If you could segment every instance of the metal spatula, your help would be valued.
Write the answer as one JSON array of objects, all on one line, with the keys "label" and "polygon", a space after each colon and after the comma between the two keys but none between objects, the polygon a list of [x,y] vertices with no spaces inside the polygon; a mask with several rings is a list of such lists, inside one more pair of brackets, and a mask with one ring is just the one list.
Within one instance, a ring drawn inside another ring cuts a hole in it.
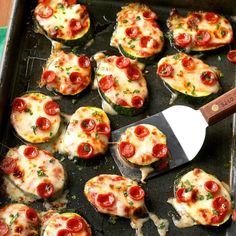
[{"label": "metal spatula", "polygon": [[[167,144],[172,157],[169,162],[169,170],[184,164],[192,160],[200,150],[203,144],[207,127],[216,123],[230,115],[236,112],[236,87],[226,93],[200,108],[199,110],[195,110],[189,107],[177,105],[169,108],[157,114],[112,132],[112,142],[118,142],[121,134],[129,127],[135,125],[143,123],[154,125],[167,135]],[[120,157],[117,151],[117,145],[113,145],[111,148],[111,152],[122,174],[133,179],[142,179],[137,175],[140,175],[140,169],[130,165]],[[156,170],[154,174],[159,174]]]}]

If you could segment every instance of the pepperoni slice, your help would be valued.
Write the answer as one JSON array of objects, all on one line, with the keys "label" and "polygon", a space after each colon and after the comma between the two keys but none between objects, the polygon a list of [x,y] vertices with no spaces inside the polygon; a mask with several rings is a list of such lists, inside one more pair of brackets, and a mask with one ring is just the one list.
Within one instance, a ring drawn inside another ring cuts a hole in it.
[{"label": "pepperoni slice", "polygon": [[75,233],[79,232],[83,230],[85,226],[84,220],[80,217],[76,216],[74,217],[69,219],[66,224],[67,230],[68,228],[71,232]]},{"label": "pepperoni slice", "polygon": [[140,71],[139,70],[136,66],[132,65],[130,65],[126,70],[126,74],[129,80],[134,81],[141,79]]},{"label": "pepperoni slice", "polygon": [[59,114],[60,110],[59,106],[56,102],[52,101],[48,101],[44,106],[44,111],[47,115],[54,116]]},{"label": "pepperoni slice", "polygon": [[224,213],[218,213],[218,215],[212,217],[211,220],[211,224],[221,224],[219,223],[223,222],[224,219],[226,214]]},{"label": "pepperoni slice", "polygon": [[119,151],[122,156],[126,158],[132,158],[130,157],[134,156],[135,152],[135,147],[132,143],[123,141],[119,144]]},{"label": "pepperoni slice", "polygon": [[40,197],[46,199],[52,197],[55,191],[54,192],[54,188],[53,184],[46,182],[48,183],[44,182],[42,183],[40,183],[37,187],[37,192]]},{"label": "pepperoni slice", "polygon": [[191,71],[195,68],[195,64],[193,58],[191,57],[185,56],[182,60],[181,62],[183,67],[187,70]]},{"label": "pepperoni slice", "polygon": [[181,33],[177,35],[174,39],[175,43],[177,46],[185,48],[186,47],[190,45],[192,41],[192,36],[190,34],[186,33]]},{"label": "pepperoni slice", "polygon": [[218,81],[218,79],[217,75],[213,72],[209,71],[206,71],[202,73],[200,77],[203,84],[208,85],[206,86],[211,86],[215,85]]},{"label": "pepperoni slice", "polygon": [[5,157],[2,161],[0,165],[0,169],[6,174],[10,174],[14,173],[17,168],[16,160],[10,157]]},{"label": "pepperoni slice", "polygon": [[8,235],[9,229],[8,225],[0,219],[0,234],[1,236],[5,236]]},{"label": "pepperoni slice", "polygon": [[54,71],[48,70],[46,71],[44,71],[42,76],[42,80],[48,82],[46,83],[51,83],[55,81],[56,79],[56,73]]},{"label": "pepperoni slice", "polygon": [[72,18],[74,19],[71,19],[69,23],[69,27],[73,36],[79,33],[83,28],[83,27],[80,21],[76,19]]},{"label": "pepperoni slice", "polygon": [[191,198],[185,198],[184,196],[185,188],[179,188],[176,192],[176,198],[178,202],[185,202],[186,203],[191,201]]},{"label": "pepperoni slice", "polygon": [[42,131],[48,131],[51,127],[51,121],[48,119],[44,117],[39,117],[36,121],[36,127],[40,129]]},{"label": "pepperoni slice", "polygon": [[210,180],[206,182],[205,181],[204,187],[207,191],[213,193],[217,193],[219,191],[220,187],[215,181]]},{"label": "pepperoni slice", "polygon": [[96,126],[96,122],[92,119],[91,118],[87,118],[87,119],[82,120],[80,124],[80,128],[81,127],[83,131],[88,132],[92,131],[95,127]]},{"label": "pepperoni slice", "polygon": [[204,46],[208,45],[211,39],[211,33],[210,35],[209,31],[205,30],[198,30],[195,36],[195,44],[199,46]]},{"label": "pepperoni slice", "polygon": [[129,190],[129,194],[132,199],[136,201],[140,201],[144,199],[145,195],[145,193],[143,189],[139,186],[132,186]]},{"label": "pepperoni slice", "polygon": [[115,197],[113,193],[107,193],[103,194],[98,194],[96,199],[99,205],[104,208],[109,208],[113,207],[116,201]]},{"label": "pepperoni slice", "polygon": [[143,48],[158,48],[159,45],[157,41],[151,37],[149,36],[143,36],[140,40],[140,46]]},{"label": "pepperoni slice", "polygon": [[116,61],[116,66],[121,69],[127,68],[130,64],[130,59],[123,56],[121,56],[117,58]]},{"label": "pepperoni slice", "polygon": [[77,153],[80,158],[88,159],[94,157],[94,151],[92,146],[88,143],[82,143],[78,146]]},{"label": "pepperoni slice", "polygon": [[24,156],[25,156],[29,159],[33,159],[37,157],[39,154],[38,148],[33,146],[27,146],[24,150]]},{"label": "pepperoni slice", "polygon": [[230,51],[229,51],[227,55],[227,59],[231,62],[236,63],[236,50],[232,50]]},{"label": "pepperoni slice", "polygon": [[168,149],[166,145],[164,144],[157,144],[153,147],[152,151],[152,155],[157,158],[159,159],[160,158],[166,158],[168,155]]},{"label": "pepperoni slice", "polygon": [[30,209],[27,209],[26,213],[26,217],[27,219],[35,224],[38,224],[39,220],[39,218],[37,212],[32,208],[28,208]]},{"label": "pepperoni slice", "polygon": [[137,27],[130,27],[125,30],[126,35],[131,38],[133,39],[138,38],[136,37],[140,34],[140,30],[139,27],[135,26]]},{"label": "pepperoni slice", "polygon": [[112,88],[115,82],[112,76],[113,75],[108,75],[110,76],[106,76],[100,79],[102,80],[99,80],[99,86],[103,92],[105,92],[111,88]]},{"label": "pepperoni slice", "polygon": [[143,17],[147,20],[153,20],[157,19],[157,15],[153,12],[149,10],[147,10],[143,12]]},{"label": "pepperoni slice", "polygon": [[13,109],[13,111],[22,112],[27,108],[27,104],[26,103],[23,99],[19,98],[15,98],[12,105]]},{"label": "pepperoni slice", "polygon": [[215,198],[214,199],[212,203],[213,208],[220,213],[227,213],[229,209],[230,205],[229,201],[222,196],[219,196]]},{"label": "pepperoni slice", "polygon": [[73,236],[73,233],[69,231],[71,230],[66,229],[62,229],[57,232],[57,236]]},{"label": "pepperoni slice", "polygon": [[142,125],[138,125],[138,127],[137,125],[134,131],[135,135],[139,138],[143,138],[149,135],[150,132],[149,132],[148,128]]},{"label": "pepperoni slice", "polygon": [[134,96],[133,98],[132,96],[131,102],[133,106],[133,107],[137,108],[141,108],[143,106],[144,102],[143,98],[139,96]]},{"label": "pepperoni slice", "polygon": [[100,134],[108,136],[110,135],[111,130],[108,124],[104,123],[99,123],[96,127],[96,131],[99,135]]},{"label": "pepperoni slice", "polygon": [[49,5],[41,4],[37,10],[36,14],[40,16],[42,18],[46,18],[44,19],[50,18],[53,14],[53,10]]},{"label": "pepperoni slice", "polygon": [[212,12],[207,12],[205,15],[205,19],[209,22],[207,23],[214,24],[215,24],[219,21],[220,17],[220,16]]},{"label": "pepperoni slice", "polygon": [[129,106],[129,105],[124,99],[118,98],[116,102],[118,105],[122,106],[126,107],[124,106]]},{"label": "pepperoni slice", "polygon": [[173,75],[174,68],[173,70],[173,68],[170,64],[164,63],[158,67],[158,71],[157,72],[160,77],[172,77]]},{"label": "pepperoni slice", "polygon": [[87,56],[83,55],[84,56],[80,56],[78,59],[78,63],[81,68],[86,68],[90,67],[90,60]]},{"label": "pepperoni slice", "polygon": [[83,82],[84,82],[84,78],[81,73],[77,72],[72,72],[69,77],[70,82],[73,84],[77,85],[78,87],[82,86]]},{"label": "pepperoni slice", "polygon": [[197,14],[192,14],[187,21],[187,24],[190,28],[197,29],[199,24],[201,20],[201,15]]}]

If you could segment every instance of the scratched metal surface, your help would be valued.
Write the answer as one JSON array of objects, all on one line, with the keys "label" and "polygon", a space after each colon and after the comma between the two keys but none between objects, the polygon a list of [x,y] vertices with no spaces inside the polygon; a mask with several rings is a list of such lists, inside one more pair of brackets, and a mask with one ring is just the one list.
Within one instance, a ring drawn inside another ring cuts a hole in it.
[{"label": "scratched metal surface", "polygon": [[[17,0],[15,4],[15,8],[7,50],[3,60],[0,84],[0,115],[1,129],[0,134],[1,142],[11,147],[23,144],[14,134],[13,130],[9,123],[10,105],[13,98],[28,90],[37,90],[53,96],[53,94],[44,89],[38,89],[37,82],[42,71],[42,67],[50,53],[50,41],[41,35],[34,33],[33,29],[32,12],[37,1],[29,1]],[[167,199],[173,195],[173,183],[176,176],[179,172],[186,171],[195,167],[203,168],[207,172],[214,174],[222,180],[229,182],[230,176],[230,161],[233,151],[232,144],[236,145],[233,139],[233,118],[229,117],[223,121],[207,129],[206,140],[200,152],[192,162],[165,174],[152,179],[143,187],[147,193],[146,202],[149,210],[170,221],[169,236],[185,236],[189,235],[202,236],[224,236],[232,224],[229,222],[218,228],[197,226],[187,229],[177,229],[173,224],[170,216],[174,209],[166,203]],[[105,235],[123,235],[127,236],[134,235],[134,230],[132,230],[127,219],[117,219],[116,224],[110,224],[108,216],[97,213],[84,197],[83,192],[84,185],[87,180],[99,174],[110,173],[120,174],[109,152],[104,156],[88,162],[81,161],[76,164],[66,159],[62,162],[68,173],[68,188],[70,192],[68,196],[69,200],[68,209],[73,209],[85,217],[92,227],[95,236]],[[97,1],[82,1],[87,5],[95,26],[95,39],[93,44],[86,49],[81,49],[80,52],[91,56],[98,51],[105,50],[115,50],[108,46],[115,22],[116,14],[127,1]],[[149,88],[150,102],[144,113],[134,117],[114,116],[109,116],[113,130],[119,128],[168,108],[170,95],[156,75],[156,65],[151,65],[146,68],[146,77]],[[227,61],[226,56],[229,46],[203,55],[202,59],[212,65],[219,67],[224,72],[225,78],[221,81],[223,91],[227,91],[235,85],[235,66]],[[72,114],[79,106],[88,105],[101,107],[101,100],[97,92],[92,90],[77,99],[76,103],[72,104],[72,97],[64,97],[59,102],[64,113]],[[160,15],[159,22],[163,30],[167,31],[165,22],[172,7],[171,1],[167,1],[167,7],[151,0],[149,5]],[[219,1],[209,4],[213,1],[204,1],[204,8],[210,10],[214,9],[221,14],[224,8],[223,2]],[[152,236],[157,235],[155,227],[151,222],[147,222],[143,229],[145,235]],[[184,104],[196,108],[201,105],[180,96],[174,104]],[[159,57],[176,52],[166,39],[164,50]],[[175,1],[177,5],[193,9],[195,1],[191,5],[186,1]],[[1,190],[0,207],[10,201]],[[41,202],[32,205],[40,210],[44,210]],[[227,6],[227,11],[235,12],[233,3],[231,8]],[[1,156],[7,150],[1,149]],[[181,12],[186,13],[186,9],[182,8]],[[232,228],[231,235],[235,235]],[[200,6],[198,1],[196,7]]]}]

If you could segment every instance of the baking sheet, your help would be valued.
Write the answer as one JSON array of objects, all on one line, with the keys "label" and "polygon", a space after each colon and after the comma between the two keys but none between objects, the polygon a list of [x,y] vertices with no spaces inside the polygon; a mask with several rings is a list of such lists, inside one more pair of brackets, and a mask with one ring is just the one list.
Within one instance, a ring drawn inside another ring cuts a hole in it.
[{"label": "baking sheet", "polygon": [[[33,31],[32,11],[36,5],[36,1],[14,0],[14,12],[7,40],[7,45],[1,68],[0,93],[0,114],[1,130],[0,134],[1,142],[11,147],[23,143],[14,135],[14,131],[9,123],[10,105],[13,98],[28,90],[40,91],[50,95],[55,95],[44,89],[39,89],[37,85],[43,65],[50,54],[51,46],[49,40]],[[194,161],[172,171],[152,179],[144,187],[147,194],[147,203],[148,209],[163,218],[167,218],[170,223],[169,236],[184,236],[188,235],[207,236],[235,235],[234,227],[235,223],[228,222],[220,227],[205,227],[197,226],[187,229],[179,229],[174,226],[170,217],[174,210],[166,201],[169,197],[173,196],[173,185],[175,177],[178,173],[197,167],[215,175],[226,182],[230,181],[230,160],[234,156],[235,142],[233,134],[233,118],[232,116],[209,128],[208,127],[205,143]],[[98,174],[120,174],[109,152],[105,156],[89,161],[79,161],[76,165],[72,162],[57,155],[69,174],[68,188],[70,192],[68,196],[69,201],[68,209],[73,209],[80,213],[92,226],[94,236],[109,235],[114,236],[122,234],[128,236],[136,233],[131,229],[129,219],[117,219],[115,224],[109,223],[109,217],[96,212],[85,198],[83,191],[85,182]],[[127,1],[81,1],[87,5],[96,30],[94,43],[89,47],[79,51],[91,56],[98,51],[104,50],[115,51],[109,45],[110,38],[115,24],[116,14]],[[146,77],[149,88],[150,102],[145,112],[135,117],[115,116],[109,116],[112,128],[114,130],[159,112],[169,107],[170,94],[156,74],[156,65],[146,66]],[[227,61],[226,54],[229,49],[229,46],[205,54],[201,57],[205,62],[218,67],[223,71],[225,76],[221,84],[224,92],[235,86],[236,66]],[[85,105],[101,107],[101,100],[97,91],[91,91],[72,102],[73,97],[64,97],[59,101],[62,112],[71,114],[79,107]],[[165,22],[172,7],[163,5],[156,1],[144,1],[160,16],[159,23],[164,31],[168,32]],[[201,1],[205,9],[214,10],[223,13],[224,5],[227,5],[226,10],[231,12],[236,11],[234,3],[230,1],[231,9],[225,2],[215,1],[211,5],[209,1]],[[174,104],[179,105],[184,104],[198,109],[202,104],[187,100],[184,96],[178,98]],[[149,220],[143,228],[144,235],[152,236],[157,235],[155,227]],[[174,49],[169,46],[169,42],[166,40],[164,49],[157,60],[164,55],[175,53]],[[194,9],[194,1],[175,1],[175,8],[179,3],[183,7]],[[10,201],[1,190],[0,207]],[[42,209],[42,203],[36,203],[32,205],[38,209]],[[179,9],[181,13],[187,13],[186,9]],[[1,156],[7,151],[1,148]],[[236,179],[233,174],[231,180]],[[166,1],[169,6],[171,1]],[[196,7],[200,6],[199,0]],[[233,24],[235,33],[235,24]]]}]

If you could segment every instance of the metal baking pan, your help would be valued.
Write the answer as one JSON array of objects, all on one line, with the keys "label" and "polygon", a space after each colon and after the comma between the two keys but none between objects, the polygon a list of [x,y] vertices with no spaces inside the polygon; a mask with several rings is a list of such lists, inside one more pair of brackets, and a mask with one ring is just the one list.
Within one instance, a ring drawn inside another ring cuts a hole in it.
[{"label": "metal baking pan", "polygon": [[[36,1],[15,0],[13,4],[13,11],[7,36],[6,45],[1,65],[0,90],[0,142],[8,146],[13,147],[22,143],[15,135],[9,121],[12,99],[28,90],[41,91],[50,95],[54,95],[45,89],[39,89],[37,85],[45,59],[49,57],[51,46],[50,41],[43,36],[35,33],[33,29],[32,11],[36,5]],[[150,211],[155,213],[163,218],[167,218],[170,223],[169,236],[184,236],[188,235],[201,236],[211,236],[236,235],[236,223],[229,221],[221,227],[205,227],[199,226],[183,229],[179,229],[174,226],[170,216],[175,210],[166,202],[169,197],[173,196],[173,185],[176,175],[180,172],[199,167],[210,173],[214,174],[222,180],[231,184],[233,190],[231,194],[236,195],[236,159],[235,150],[236,118],[232,116],[207,129],[206,142],[193,162],[152,179],[144,187],[147,193],[147,205]],[[89,179],[99,174],[109,173],[120,174],[110,154],[106,155],[89,162],[81,161],[76,164],[66,159],[62,162],[68,172],[69,178],[68,188],[70,192],[68,197],[69,201],[68,209],[74,209],[86,218],[92,226],[93,234],[97,236],[104,235],[123,235],[127,236],[136,234],[131,228],[129,220],[120,218],[113,224],[109,223],[109,216],[97,213],[85,198],[83,191],[84,184]],[[109,43],[115,22],[116,14],[128,1],[95,0],[81,1],[87,5],[95,27],[95,42],[86,49],[81,49],[80,52],[91,56],[98,51],[105,50],[112,50]],[[159,16],[159,22],[163,30],[167,33],[166,20],[170,11],[174,7],[185,13],[190,10],[210,10],[230,17],[236,14],[236,8],[235,1],[229,0],[222,1],[218,0],[201,0],[197,1],[191,0],[164,0],[156,1],[145,1]],[[114,130],[159,112],[169,107],[170,94],[156,75],[156,69],[154,65],[146,66],[146,77],[149,88],[150,102],[144,113],[134,117],[127,117],[119,115],[110,117],[112,128]],[[224,92],[235,86],[236,66],[227,61],[226,54],[229,50],[229,46],[210,52],[204,53],[202,59],[208,63],[217,66],[223,71],[225,76],[221,83]],[[72,98],[64,97],[59,101],[63,112],[71,114],[79,107],[83,105],[89,105],[101,107],[101,100],[97,91],[89,91],[73,105]],[[155,227],[149,220],[143,228],[144,235],[152,236],[157,235]],[[183,97],[179,97],[174,104],[182,104],[197,108],[201,105],[187,100]],[[176,52],[166,40],[162,56]],[[5,205],[9,200],[1,189],[0,207]],[[40,210],[44,210],[41,202],[32,205]],[[7,151],[1,147],[1,157]],[[235,33],[236,24],[231,21]],[[230,46],[235,48],[235,44]]]}]

